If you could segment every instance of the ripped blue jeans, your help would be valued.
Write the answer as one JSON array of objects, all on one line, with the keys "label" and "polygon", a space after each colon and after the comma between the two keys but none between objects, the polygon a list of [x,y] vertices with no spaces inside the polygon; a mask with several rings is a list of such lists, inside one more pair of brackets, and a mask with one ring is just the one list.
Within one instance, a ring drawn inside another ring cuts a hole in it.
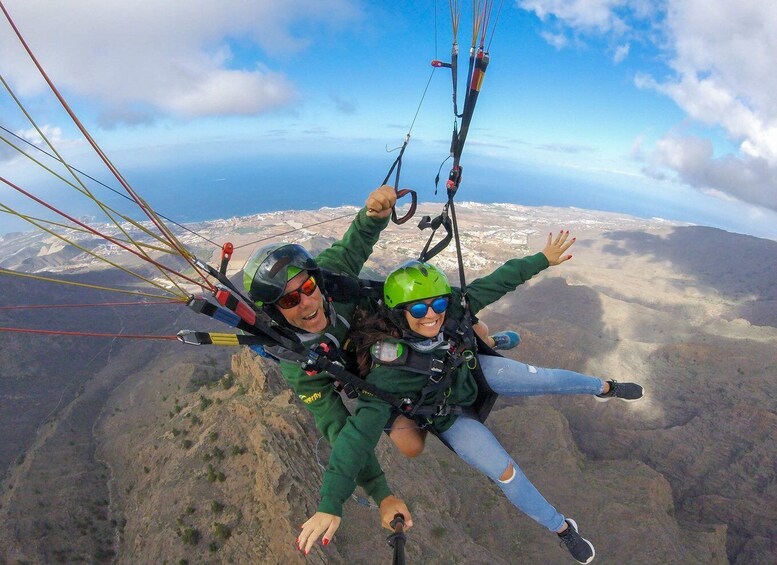
[{"label": "ripped blue jeans", "polygon": [[[440,435],[464,461],[487,476],[498,485],[510,502],[530,517],[551,531],[556,532],[563,526],[565,518],[549,503],[529,480],[485,425],[471,418],[459,417],[451,427]],[[600,394],[604,388],[604,380],[567,370],[539,368],[506,358],[491,356],[478,356],[482,369],[488,383],[496,393],[507,396],[529,396],[547,394]],[[512,476],[503,481],[501,477],[511,465],[513,470]]]}]

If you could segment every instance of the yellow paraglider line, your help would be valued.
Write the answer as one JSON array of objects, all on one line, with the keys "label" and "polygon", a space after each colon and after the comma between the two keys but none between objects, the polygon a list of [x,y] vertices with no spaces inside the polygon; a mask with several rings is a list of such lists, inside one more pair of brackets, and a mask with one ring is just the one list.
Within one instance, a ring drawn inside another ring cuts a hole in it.
[{"label": "yellow paraglider line", "polygon": [[[179,295],[169,290],[168,296],[153,294],[140,291],[134,291],[121,289],[86,283],[82,283],[47,277],[0,268],[0,274],[8,275],[37,280],[73,286],[81,287],[138,296],[160,299],[169,299],[169,295],[176,297],[176,302],[180,302],[184,303],[188,301],[188,295]],[[161,290],[167,290],[162,287]]]}]

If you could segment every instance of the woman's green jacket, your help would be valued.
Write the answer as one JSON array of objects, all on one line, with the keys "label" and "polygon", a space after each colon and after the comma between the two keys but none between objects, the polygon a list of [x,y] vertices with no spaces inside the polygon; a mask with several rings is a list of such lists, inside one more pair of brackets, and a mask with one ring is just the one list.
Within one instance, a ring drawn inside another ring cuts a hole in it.
[{"label": "woman's green jacket", "polygon": [[[364,464],[374,453],[375,447],[391,415],[393,406],[373,396],[361,394],[353,415],[349,417],[334,443],[321,489],[321,498],[318,511],[341,516],[343,503],[354,491],[356,484],[355,478]],[[539,253],[522,259],[511,259],[490,274],[474,281],[467,287],[471,313],[476,314],[481,310],[549,266],[545,254]],[[420,391],[428,382],[428,375],[414,373],[393,366],[376,364],[367,377],[368,381],[400,398],[418,399]],[[451,385],[448,403],[454,405],[472,405],[478,391],[471,371],[464,362],[459,368]],[[453,289],[453,296],[446,316],[461,317],[464,313],[459,299],[461,295],[459,289]],[[456,416],[435,417],[429,424],[440,432],[447,430],[455,420]],[[442,357],[445,353],[439,349],[435,355]]]}]

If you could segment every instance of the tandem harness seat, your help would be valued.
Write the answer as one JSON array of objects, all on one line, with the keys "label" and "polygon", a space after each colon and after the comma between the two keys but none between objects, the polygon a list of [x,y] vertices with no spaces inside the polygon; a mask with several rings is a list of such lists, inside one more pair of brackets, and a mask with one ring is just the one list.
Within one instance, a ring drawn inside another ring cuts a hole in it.
[{"label": "tandem harness seat", "polygon": [[[417,400],[404,399],[400,406],[395,406],[397,413],[418,421],[423,424],[431,422],[432,417],[452,415],[465,415],[485,422],[498,396],[489,386],[478,361],[478,355],[484,354],[498,356],[499,354],[485,344],[475,333],[469,320],[457,320],[449,318],[445,321],[443,332],[448,339],[441,340],[423,352],[406,343],[394,342],[383,343],[373,349],[373,358],[375,362],[397,369],[419,374],[428,375],[428,381],[422,389]],[[476,382],[478,391],[475,401],[472,405],[452,405],[447,402],[448,391],[458,369],[466,362]],[[447,350],[442,358],[433,355],[433,351]]]}]

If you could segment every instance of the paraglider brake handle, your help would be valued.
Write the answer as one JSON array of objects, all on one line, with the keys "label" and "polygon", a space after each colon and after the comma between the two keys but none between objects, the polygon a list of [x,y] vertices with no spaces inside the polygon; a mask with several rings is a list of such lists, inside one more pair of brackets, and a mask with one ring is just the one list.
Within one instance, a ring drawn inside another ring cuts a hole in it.
[{"label": "paraglider brake handle", "polygon": [[409,194],[411,195],[411,204],[409,210],[403,217],[399,218],[397,216],[395,207],[393,208],[391,217],[393,222],[396,224],[402,224],[408,221],[415,214],[417,203],[417,196],[416,192],[410,189],[403,189],[399,190],[396,190],[397,200]]}]

